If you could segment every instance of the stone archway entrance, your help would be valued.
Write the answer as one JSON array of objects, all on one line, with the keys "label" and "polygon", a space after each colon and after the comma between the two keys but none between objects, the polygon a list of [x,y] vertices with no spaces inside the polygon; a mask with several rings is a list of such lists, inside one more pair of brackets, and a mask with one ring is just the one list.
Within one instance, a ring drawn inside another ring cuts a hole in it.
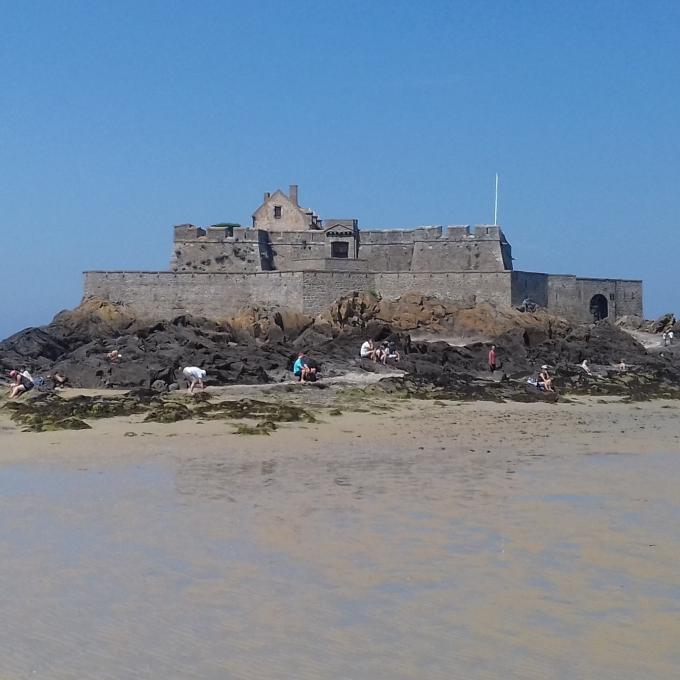
[{"label": "stone archway entrance", "polygon": [[594,321],[599,321],[608,318],[608,302],[605,296],[601,294],[595,294],[590,301],[590,312]]}]

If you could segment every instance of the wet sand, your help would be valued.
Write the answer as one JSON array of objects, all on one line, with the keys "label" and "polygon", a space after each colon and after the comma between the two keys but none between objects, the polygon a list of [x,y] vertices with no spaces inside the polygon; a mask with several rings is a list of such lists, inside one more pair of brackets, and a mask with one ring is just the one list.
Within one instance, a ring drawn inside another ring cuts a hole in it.
[{"label": "wet sand", "polygon": [[678,402],[652,402],[635,405],[582,399],[572,405],[410,402],[380,414],[356,413],[324,418],[325,423],[285,425],[270,437],[237,437],[226,422],[149,424],[134,418],[97,421],[89,431],[22,434],[0,419],[0,576],[3,586],[3,616],[0,622],[0,678],[398,679],[433,678],[675,678],[680,660],[680,431]]}]

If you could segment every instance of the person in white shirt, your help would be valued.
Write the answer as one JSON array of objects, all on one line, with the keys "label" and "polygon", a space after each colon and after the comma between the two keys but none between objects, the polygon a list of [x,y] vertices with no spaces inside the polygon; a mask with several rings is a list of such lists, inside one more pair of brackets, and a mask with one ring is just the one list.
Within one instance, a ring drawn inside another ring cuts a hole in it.
[{"label": "person in white shirt", "polygon": [[361,346],[360,350],[360,354],[361,358],[369,358],[377,362],[381,355],[379,348],[376,348],[373,339],[367,339]]},{"label": "person in white shirt", "polygon": [[182,372],[184,376],[190,383],[187,389],[188,393],[193,393],[194,389],[197,385],[201,389],[205,389],[204,381],[207,375],[206,371],[198,367],[192,366],[184,368]]},{"label": "person in white shirt", "polygon": [[34,386],[34,382],[30,373],[26,370],[20,372],[16,370],[12,370],[9,375],[13,382],[10,386],[10,399],[14,399],[21,394],[30,391]]}]

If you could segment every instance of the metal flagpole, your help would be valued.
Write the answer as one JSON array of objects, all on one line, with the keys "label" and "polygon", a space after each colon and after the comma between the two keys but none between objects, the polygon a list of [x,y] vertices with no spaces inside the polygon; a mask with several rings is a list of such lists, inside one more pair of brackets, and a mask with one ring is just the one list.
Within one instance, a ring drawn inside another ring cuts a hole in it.
[{"label": "metal flagpole", "polygon": [[495,178],[495,191],[494,214],[494,225],[498,225],[498,200],[499,178],[498,173],[496,173]]}]

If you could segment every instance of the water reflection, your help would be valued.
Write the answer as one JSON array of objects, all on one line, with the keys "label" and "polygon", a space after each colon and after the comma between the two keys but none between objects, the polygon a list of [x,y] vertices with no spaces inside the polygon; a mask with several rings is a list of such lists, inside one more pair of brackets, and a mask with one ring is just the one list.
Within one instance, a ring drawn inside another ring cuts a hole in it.
[{"label": "water reflection", "polygon": [[234,502],[258,489],[278,484],[291,493],[317,490],[334,496],[338,490],[350,490],[356,499],[396,492],[403,495],[433,499],[454,494],[458,500],[474,501],[478,496],[484,496],[486,483],[501,476],[510,481],[520,468],[530,466],[541,460],[543,455],[523,454],[504,460],[492,455],[475,453],[467,455],[420,451],[411,455],[405,454],[393,458],[371,454],[340,455],[330,462],[326,457],[305,461],[304,466],[289,462],[282,464],[274,457],[246,462],[233,460],[231,454],[197,457],[179,461],[176,473],[176,487],[178,494],[187,497],[193,496],[202,500],[215,500],[226,499]]},{"label": "water reflection", "polygon": [[0,578],[3,584],[3,615],[0,625],[0,671],[9,677],[186,678],[358,678],[412,680],[417,678],[530,677],[666,678],[676,669],[678,579],[677,488],[680,472],[673,457],[572,457],[538,458],[528,453],[515,456],[418,451],[402,455],[373,452],[319,452],[318,457],[285,456],[275,451],[249,460],[234,452],[127,465],[102,465],[85,471],[60,465],[0,468]]}]

